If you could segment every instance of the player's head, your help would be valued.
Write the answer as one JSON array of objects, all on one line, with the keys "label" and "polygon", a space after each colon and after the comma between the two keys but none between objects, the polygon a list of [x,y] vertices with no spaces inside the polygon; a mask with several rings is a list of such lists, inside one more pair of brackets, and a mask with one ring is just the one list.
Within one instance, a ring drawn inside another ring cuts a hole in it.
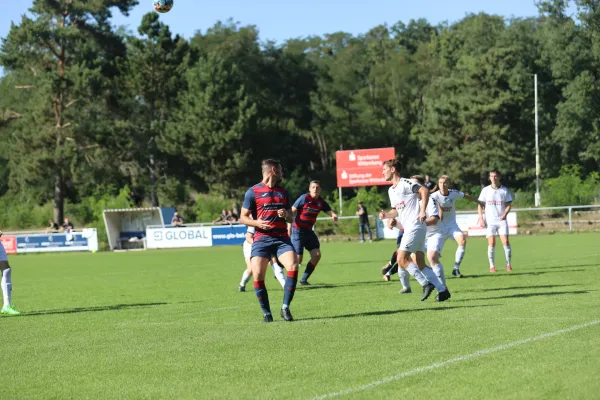
[{"label": "player's head", "polygon": [[451,184],[451,182],[450,178],[446,175],[443,175],[438,178],[438,184],[441,190],[445,192],[447,192],[448,191]]},{"label": "player's head", "polygon": [[410,178],[416,181],[421,185],[424,185],[425,182],[423,177],[419,175],[414,175]]},{"label": "player's head", "polygon": [[401,164],[399,160],[391,159],[384,162],[382,168],[382,175],[386,181],[391,181],[394,175],[400,177],[401,171]]},{"label": "player's head", "polygon": [[321,186],[320,181],[316,180],[312,180],[309,185],[309,192],[311,196],[315,198],[320,196],[321,190]]},{"label": "player's head", "polygon": [[266,178],[274,177],[277,182],[281,181],[283,177],[283,173],[281,165],[278,160],[270,159],[264,159],[261,164],[263,179]]},{"label": "player's head", "polygon": [[500,186],[501,176],[501,174],[499,170],[495,169],[493,170],[491,170],[489,174],[489,179],[492,184],[492,185],[497,187]]}]

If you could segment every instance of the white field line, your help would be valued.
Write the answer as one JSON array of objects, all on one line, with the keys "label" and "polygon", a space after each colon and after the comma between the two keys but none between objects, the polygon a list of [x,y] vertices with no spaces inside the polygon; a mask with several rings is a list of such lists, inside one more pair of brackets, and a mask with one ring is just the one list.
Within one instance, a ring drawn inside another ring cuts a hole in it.
[{"label": "white field line", "polygon": [[479,358],[486,355],[509,349],[525,344],[546,339],[563,334],[600,324],[600,319],[583,324],[574,326],[522,340],[512,342],[487,349],[480,350],[473,353],[461,356],[426,366],[417,368],[388,377],[384,379],[374,381],[370,383],[355,387],[314,397],[313,400],[319,400],[333,398],[367,390],[382,385],[392,382],[398,381],[411,376],[448,366],[454,364]]}]

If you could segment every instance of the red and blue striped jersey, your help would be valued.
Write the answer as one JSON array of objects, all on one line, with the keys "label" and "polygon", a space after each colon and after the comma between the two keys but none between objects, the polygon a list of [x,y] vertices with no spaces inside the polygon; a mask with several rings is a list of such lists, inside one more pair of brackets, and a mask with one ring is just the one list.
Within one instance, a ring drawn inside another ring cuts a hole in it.
[{"label": "red and blue striped jersey", "polygon": [[286,189],[278,185],[272,188],[270,188],[261,182],[253,186],[246,192],[243,205],[243,208],[250,210],[255,221],[259,219],[268,223],[272,227],[269,231],[256,228],[255,241],[264,236],[275,237],[289,237],[285,218],[278,217],[277,210],[282,209],[291,210],[289,195]]},{"label": "red and blue striped jersey", "polygon": [[297,209],[296,216],[293,227],[295,229],[307,229],[312,230],[318,215],[321,211],[326,212],[331,211],[331,208],[327,202],[321,198],[314,198],[308,193],[307,193],[300,196],[292,206]]}]

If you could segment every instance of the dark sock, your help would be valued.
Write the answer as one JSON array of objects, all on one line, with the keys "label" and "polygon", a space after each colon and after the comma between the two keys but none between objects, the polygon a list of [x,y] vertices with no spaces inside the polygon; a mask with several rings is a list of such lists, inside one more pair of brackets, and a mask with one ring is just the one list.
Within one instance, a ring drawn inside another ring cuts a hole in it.
[{"label": "dark sock", "polygon": [[398,264],[396,263],[391,269],[389,273],[390,276],[393,275],[398,272]]},{"label": "dark sock", "polygon": [[310,262],[307,265],[304,273],[302,279],[303,282],[306,282],[310,276],[313,272],[316,267]]},{"label": "dark sock", "polygon": [[257,297],[262,310],[265,315],[271,314],[270,306],[268,296],[267,289],[266,289],[264,281],[255,281],[254,284],[255,293]]},{"label": "dark sock", "polygon": [[391,267],[397,263],[397,252],[395,251],[390,259],[389,263]]},{"label": "dark sock", "polygon": [[288,308],[292,301],[296,288],[298,275],[298,271],[288,271],[285,281],[284,290],[284,296],[283,305]]}]

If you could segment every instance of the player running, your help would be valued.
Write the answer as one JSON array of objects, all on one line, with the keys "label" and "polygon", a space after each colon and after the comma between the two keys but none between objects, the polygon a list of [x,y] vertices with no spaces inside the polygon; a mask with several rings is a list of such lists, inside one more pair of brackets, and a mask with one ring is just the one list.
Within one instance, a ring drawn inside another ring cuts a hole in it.
[{"label": "player running", "polygon": [[464,257],[466,244],[466,239],[464,233],[458,226],[456,220],[456,211],[455,202],[463,198],[470,200],[479,204],[479,201],[474,197],[466,193],[456,190],[450,190],[451,180],[447,175],[441,175],[438,180],[439,190],[430,196],[435,199],[442,211],[439,234],[434,237],[427,243],[428,251],[428,255],[433,265],[435,260],[442,270],[444,270],[439,260],[444,245],[447,239],[453,239],[457,242],[458,246],[455,256],[455,261],[452,275],[456,277],[462,277],[460,270],[460,266]]},{"label": "player running", "polygon": [[276,256],[286,269],[287,273],[284,289],[284,298],[280,314],[285,321],[294,321],[289,307],[294,295],[297,283],[298,271],[298,262],[288,234],[287,223],[291,223],[293,219],[288,191],[279,184],[283,176],[282,166],[278,160],[266,159],[261,162],[262,176],[262,181],[252,187],[246,192],[240,216],[240,222],[250,227],[255,227],[256,231],[251,250],[251,265],[254,281],[255,292],[264,315],[263,322],[273,322],[267,290],[264,281],[267,265],[272,256]]},{"label": "player running", "polygon": [[[388,192],[392,208],[387,214],[383,211],[379,214],[379,219],[394,218],[398,217],[400,223],[405,231],[398,250],[398,263],[400,267],[407,270],[423,287],[422,301],[429,297],[434,288],[438,290],[437,301],[445,301],[451,297],[450,292],[436,275],[432,269],[426,266],[424,257],[426,234],[426,210],[429,199],[429,190],[418,183],[404,178],[400,176],[401,163],[397,160],[389,160],[383,163],[382,172],[384,178],[393,183]],[[417,264],[411,258],[411,253],[415,253]]]},{"label": "player running", "polygon": [[[21,315],[11,304],[12,281],[11,277],[12,271],[11,267],[9,264],[7,255],[4,246],[0,240],[0,264],[1,282],[0,286],[3,294],[3,299],[4,303],[0,313],[8,315],[14,316]],[[0,237],[3,235],[2,231],[0,231]]]},{"label": "player running", "polygon": [[[507,217],[511,209],[512,197],[510,191],[505,186],[501,185],[501,173],[497,170],[491,170],[489,176],[491,184],[482,189],[481,193],[478,199],[480,203],[478,207],[479,216],[479,220],[481,227],[487,227],[488,249],[488,257],[490,265],[490,272],[496,272],[495,263],[495,235],[499,235],[504,248],[506,263],[506,271],[512,271],[511,260],[511,247],[509,241],[509,230]],[[484,207],[485,209],[485,221],[484,218]]]},{"label": "player running", "polygon": [[322,211],[331,216],[334,223],[338,218],[326,201],[320,197],[321,189],[320,181],[312,180],[309,185],[309,192],[302,195],[296,200],[292,207],[292,212],[295,216],[294,223],[289,226],[292,243],[295,251],[299,258],[299,264],[302,263],[304,248],[310,253],[310,261],[307,263],[305,271],[300,281],[300,285],[309,285],[308,279],[314,271],[321,258],[320,243],[318,238],[313,230],[318,214]]}]

